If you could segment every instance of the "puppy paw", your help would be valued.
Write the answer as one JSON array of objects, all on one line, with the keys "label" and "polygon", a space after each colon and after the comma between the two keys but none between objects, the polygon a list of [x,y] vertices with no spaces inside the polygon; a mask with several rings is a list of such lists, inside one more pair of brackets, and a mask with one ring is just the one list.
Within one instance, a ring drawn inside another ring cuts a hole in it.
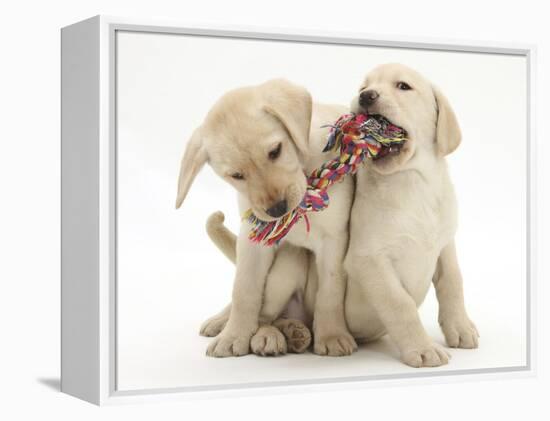
[{"label": "puppy paw", "polygon": [[287,343],[285,337],[277,327],[270,325],[265,325],[260,327],[256,333],[252,338],[250,342],[250,348],[254,354],[262,356],[274,356],[287,354]]},{"label": "puppy paw", "polygon": [[336,334],[315,336],[314,345],[314,352],[319,355],[328,356],[345,356],[350,355],[357,350],[357,345],[354,339],[348,332]]},{"label": "puppy paw", "polygon": [[214,337],[218,335],[224,328],[227,322],[228,318],[226,317],[214,316],[203,323],[200,328],[200,335],[208,337]]},{"label": "puppy paw", "polygon": [[213,340],[209,345],[207,349],[206,355],[213,357],[222,357],[241,356],[249,353],[251,335],[240,335],[223,332]]},{"label": "puppy paw", "polygon": [[286,339],[287,343],[288,352],[295,353],[302,353],[306,351],[311,344],[312,336],[310,331],[306,325],[302,321],[293,319],[278,319],[272,324],[282,332]]},{"label": "puppy paw", "polygon": [[434,343],[433,343],[425,348],[403,352],[401,357],[403,362],[408,365],[415,368],[424,367],[436,367],[447,364],[450,358],[450,354],[440,346]]},{"label": "puppy paw", "polygon": [[442,319],[440,325],[445,337],[447,345],[454,348],[463,348],[470,349],[477,348],[479,344],[479,334],[475,325],[469,320],[467,316],[462,317]]}]

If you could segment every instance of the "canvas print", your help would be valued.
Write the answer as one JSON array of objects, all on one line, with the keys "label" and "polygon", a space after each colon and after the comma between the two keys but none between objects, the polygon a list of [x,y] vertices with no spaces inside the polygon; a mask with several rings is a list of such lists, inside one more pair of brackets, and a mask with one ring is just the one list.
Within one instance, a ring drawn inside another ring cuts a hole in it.
[{"label": "canvas print", "polygon": [[524,56],[351,45],[118,31],[116,37],[116,239],[116,381],[118,390],[145,390],[360,380],[435,373],[514,369],[527,364],[527,64]]}]

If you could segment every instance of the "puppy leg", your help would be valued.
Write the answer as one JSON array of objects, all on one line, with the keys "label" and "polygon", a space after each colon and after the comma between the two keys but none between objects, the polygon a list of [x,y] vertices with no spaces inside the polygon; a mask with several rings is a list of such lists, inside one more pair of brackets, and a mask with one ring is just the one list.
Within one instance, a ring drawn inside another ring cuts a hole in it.
[{"label": "puppy leg", "polygon": [[207,350],[207,355],[217,357],[238,356],[248,354],[250,347],[250,340],[259,327],[259,317],[261,309],[265,283],[267,274],[272,264],[274,256],[274,249],[252,243],[248,238],[249,225],[243,224],[237,243],[237,268],[233,288],[231,309],[227,323],[222,331],[210,344]]},{"label": "puppy leg", "polygon": [[201,325],[200,332],[200,336],[212,337],[216,336],[222,331],[226,324],[230,314],[231,308],[231,304],[228,304],[224,309],[212,317],[207,320]]},{"label": "puppy leg", "polygon": [[[309,347],[312,340],[312,334],[310,328],[312,324],[316,293],[318,289],[318,281],[317,270],[313,253],[307,253],[307,261],[304,265],[307,269],[305,284],[300,285],[299,289],[302,294],[302,299],[299,304],[300,307],[298,312],[293,312],[292,309],[287,308],[287,312],[291,313],[295,317],[300,317],[300,319],[292,318],[279,318],[273,324],[280,329],[287,339],[288,352],[297,353],[304,353]],[[302,313],[298,316],[294,313]]]},{"label": "puppy leg", "polygon": [[311,342],[311,332],[301,320],[280,317],[287,309],[292,296],[296,293],[304,290],[307,280],[310,260],[309,253],[305,249],[286,244],[279,249],[274,263],[269,273],[261,316],[262,321],[273,324],[285,337],[288,352],[297,353],[302,353],[308,348]]},{"label": "puppy leg", "polygon": [[454,241],[453,241],[443,249],[439,257],[437,264],[437,268],[433,278],[433,283],[435,287],[437,298],[439,302],[439,315],[438,320],[444,334],[447,343],[449,347],[470,348],[477,348],[479,335],[476,326],[472,323],[467,314],[464,303],[463,286],[461,274],[457,259]]},{"label": "puppy leg", "polygon": [[293,294],[304,288],[307,277],[309,260],[307,251],[303,248],[297,247],[287,243],[282,245],[278,250],[273,264],[270,270],[267,278],[261,315],[262,322],[270,324],[282,314],[286,308]]},{"label": "puppy leg", "polygon": [[350,281],[358,284],[373,305],[390,336],[399,349],[403,362],[414,367],[431,366],[439,366],[447,363],[449,358],[448,354],[444,349],[433,342],[426,332],[421,323],[415,302],[402,285],[389,260],[380,255],[375,258],[356,256],[351,259],[350,272]]},{"label": "puppy leg", "polygon": [[[271,325],[285,310],[293,294],[305,285],[308,269],[308,255],[307,250],[285,243],[278,250],[274,262],[269,272],[266,284],[263,304],[260,317],[262,325],[251,341],[251,348],[254,353],[261,356],[285,354],[288,347],[291,352],[301,351],[304,346],[306,335],[297,323],[291,327],[283,322]],[[287,339],[291,340],[287,348]],[[298,338],[300,332],[302,332],[302,337]],[[279,327],[285,328],[279,331]],[[284,347],[280,342],[284,342]]]},{"label": "puppy leg", "polygon": [[346,279],[343,268],[344,255],[347,244],[347,238],[324,238],[320,245],[320,249],[316,251],[316,263],[318,278],[318,289],[315,302],[313,327],[314,335],[314,352],[319,355],[340,356],[349,355],[357,349],[357,344],[347,328],[344,313],[344,301],[346,285]]}]

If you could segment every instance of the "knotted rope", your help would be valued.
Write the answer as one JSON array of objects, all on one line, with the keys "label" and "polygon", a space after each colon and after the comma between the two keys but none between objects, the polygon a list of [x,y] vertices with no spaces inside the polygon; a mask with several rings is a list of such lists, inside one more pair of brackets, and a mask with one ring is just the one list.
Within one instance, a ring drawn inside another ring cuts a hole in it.
[{"label": "knotted rope", "polygon": [[255,216],[250,208],[242,217],[247,219],[253,226],[248,237],[254,242],[270,246],[277,244],[285,237],[293,226],[303,217],[306,223],[306,229],[309,233],[310,225],[306,213],[322,211],[329,206],[328,188],[343,179],[346,175],[355,173],[362,162],[367,158],[375,158],[385,156],[388,152],[399,151],[406,138],[406,132],[401,128],[393,124],[381,115],[351,114],[344,114],[332,125],[324,126],[330,128],[324,152],[340,149],[339,156],[326,162],[319,168],[313,171],[308,178],[306,192],[299,206],[276,221],[264,221]]}]

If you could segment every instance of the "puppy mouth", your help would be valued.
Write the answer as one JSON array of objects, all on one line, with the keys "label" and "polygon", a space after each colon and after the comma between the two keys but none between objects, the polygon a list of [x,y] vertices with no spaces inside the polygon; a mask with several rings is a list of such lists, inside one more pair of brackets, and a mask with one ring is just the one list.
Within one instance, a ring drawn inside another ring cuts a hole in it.
[{"label": "puppy mouth", "polygon": [[373,161],[376,161],[383,160],[388,157],[399,155],[403,146],[404,146],[404,141],[403,143],[399,143],[387,145],[381,145],[381,147],[377,155],[372,158]]},{"label": "puppy mouth", "polygon": [[[382,114],[366,110],[363,113],[369,118],[366,123],[370,124],[373,129],[377,131],[380,136],[377,140],[376,145],[376,152],[370,154],[373,161],[382,161],[391,157],[399,155],[408,138],[408,133],[404,128],[394,123]],[[394,140],[391,138],[397,138]]]},{"label": "puppy mouth", "polygon": [[253,213],[260,221],[268,223],[269,222],[274,222],[279,220],[285,217],[286,215],[292,211],[292,209],[289,209],[286,213],[276,217],[268,214],[265,209],[258,207],[253,206],[251,209]]},{"label": "puppy mouth", "polygon": [[[288,217],[301,203],[307,191],[307,183],[305,180],[303,189],[297,184],[293,184],[287,187],[284,200],[285,204],[284,209],[280,209],[275,212],[268,213],[266,209],[256,206],[252,206],[252,211],[258,219],[264,222],[275,222]],[[306,180],[305,174],[303,179]]]}]

